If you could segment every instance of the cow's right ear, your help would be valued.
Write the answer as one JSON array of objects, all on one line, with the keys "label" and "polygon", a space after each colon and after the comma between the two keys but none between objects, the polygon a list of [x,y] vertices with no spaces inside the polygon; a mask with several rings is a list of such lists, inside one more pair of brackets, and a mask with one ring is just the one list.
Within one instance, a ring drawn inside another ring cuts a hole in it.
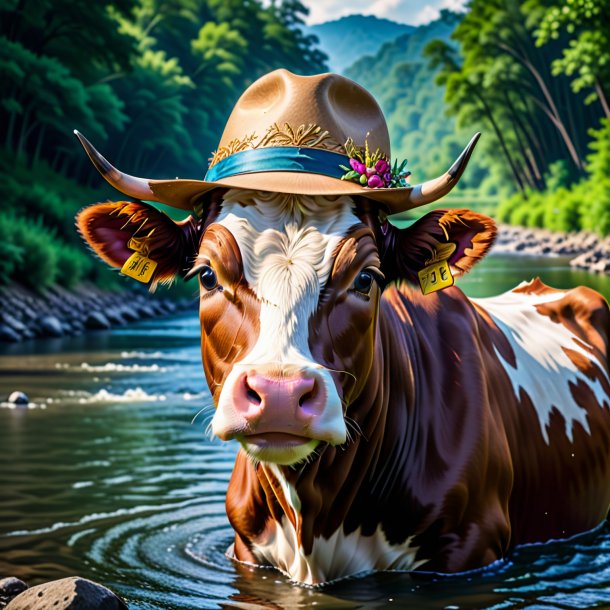
[{"label": "cow's right ear", "polygon": [[81,210],[76,217],[77,226],[83,238],[100,258],[113,267],[120,268],[122,273],[144,283],[149,283],[152,292],[158,283],[169,284],[178,276],[183,276],[191,267],[197,252],[199,241],[199,229],[196,220],[191,217],[177,223],[164,213],[145,203],[124,201],[94,204]]}]

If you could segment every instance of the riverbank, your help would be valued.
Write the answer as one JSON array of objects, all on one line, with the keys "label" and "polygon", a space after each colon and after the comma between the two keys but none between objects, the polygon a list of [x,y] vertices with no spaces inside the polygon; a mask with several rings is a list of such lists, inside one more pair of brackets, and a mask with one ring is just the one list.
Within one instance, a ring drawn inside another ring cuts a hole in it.
[{"label": "riverbank", "polygon": [[570,266],[592,272],[610,274],[610,237],[603,238],[591,232],[581,232],[567,233],[555,232],[545,229],[536,229],[507,225],[498,225],[498,237],[493,249],[494,253],[540,256],[566,256],[570,258]]},{"label": "riverbank", "polygon": [[72,290],[56,286],[40,294],[34,292],[22,286],[14,284],[0,289],[0,342],[17,342],[38,338],[70,336],[93,330],[105,330],[143,319],[158,317],[172,314],[194,306],[189,299],[175,300],[148,293],[128,291],[122,292],[106,292],[91,284],[83,284]]}]

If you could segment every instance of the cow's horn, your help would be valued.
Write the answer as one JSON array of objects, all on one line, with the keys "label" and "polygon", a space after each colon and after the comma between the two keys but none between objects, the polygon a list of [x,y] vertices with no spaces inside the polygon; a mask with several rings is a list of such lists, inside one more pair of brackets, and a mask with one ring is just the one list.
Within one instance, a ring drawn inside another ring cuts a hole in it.
[{"label": "cow's horn", "polygon": [[107,182],[115,188],[128,196],[140,199],[158,201],[150,188],[147,180],[122,173],[108,162],[82,134],[74,129],[74,134],[76,135],[93,164]]},{"label": "cow's horn", "polygon": [[413,207],[430,203],[439,199],[451,191],[458,182],[466,167],[476,144],[481,134],[477,132],[447,172],[439,177],[414,186],[410,194],[409,201],[409,207]]}]

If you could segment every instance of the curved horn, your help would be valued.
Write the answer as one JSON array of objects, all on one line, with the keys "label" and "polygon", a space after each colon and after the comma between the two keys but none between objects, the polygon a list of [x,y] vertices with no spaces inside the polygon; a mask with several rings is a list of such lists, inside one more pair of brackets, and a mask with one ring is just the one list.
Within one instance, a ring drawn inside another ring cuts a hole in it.
[{"label": "curved horn", "polygon": [[147,180],[122,173],[108,162],[80,132],[74,129],[74,133],[79,140],[93,164],[107,182],[115,188],[128,196],[140,199],[155,201],[159,201],[153,193]]},{"label": "curved horn", "polygon": [[478,131],[473,137],[457,159],[446,173],[439,177],[414,186],[410,194],[409,201],[410,207],[420,206],[437,200],[450,192],[458,182],[466,167],[476,144],[481,134]]}]

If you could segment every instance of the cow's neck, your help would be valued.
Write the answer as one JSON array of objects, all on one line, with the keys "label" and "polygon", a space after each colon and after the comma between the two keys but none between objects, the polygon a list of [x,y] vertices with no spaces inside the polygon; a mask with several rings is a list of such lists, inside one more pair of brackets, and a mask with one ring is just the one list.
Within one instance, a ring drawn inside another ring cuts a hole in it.
[{"label": "cow's neck", "polygon": [[[359,430],[351,442],[342,447],[324,447],[316,460],[298,468],[259,465],[256,469],[257,489],[253,490],[259,510],[267,514],[268,520],[259,524],[257,536],[252,537],[247,534],[241,538],[254,541],[259,554],[250,558],[243,547],[242,558],[258,562],[264,559],[305,583],[335,576],[335,562],[343,572],[350,562],[357,562],[348,572],[384,567],[370,564],[377,556],[385,561],[391,555],[394,568],[410,569],[417,565],[414,548],[407,543],[416,530],[420,518],[412,507],[408,482],[404,480],[405,464],[411,459],[415,430],[413,381],[415,374],[411,363],[419,361],[421,348],[408,313],[403,311],[405,318],[397,319],[395,308],[382,303],[372,368],[362,393],[349,407],[347,413]],[[400,505],[401,518],[388,520],[383,517],[391,502]],[[244,456],[240,456],[241,467],[254,469]],[[365,559],[368,563],[360,565],[358,559]],[[363,539],[368,549],[363,553]]]}]

